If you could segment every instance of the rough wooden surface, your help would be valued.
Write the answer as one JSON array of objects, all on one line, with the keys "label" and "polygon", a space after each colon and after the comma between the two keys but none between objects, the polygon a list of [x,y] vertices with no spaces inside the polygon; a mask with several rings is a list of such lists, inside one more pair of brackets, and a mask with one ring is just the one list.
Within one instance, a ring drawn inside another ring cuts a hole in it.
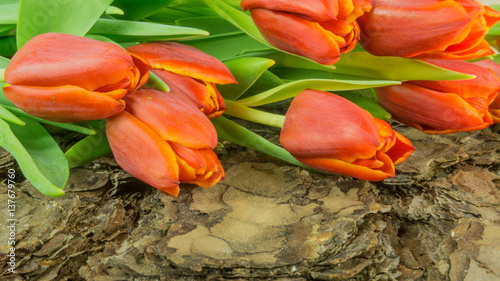
[{"label": "rough wooden surface", "polygon": [[[500,280],[500,138],[498,126],[481,131],[444,136],[429,136],[403,126],[397,129],[411,139],[417,150],[407,161],[398,166],[398,177],[378,183],[307,171],[231,144],[217,151],[227,171],[227,179],[208,190],[185,184],[178,198],[165,195],[134,179],[120,169],[112,157],[105,157],[82,168],[72,170],[66,195],[58,199],[43,197],[26,182],[17,185],[17,248],[18,262],[15,276],[6,272],[7,232],[4,226],[7,218],[5,210],[0,211],[0,280],[298,280]],[[0,176],[5,179],[6,170],[15,166],[11,157],[2,151],[0,155]],[[1,183],[0,205],[6,206],[5,182]]]}]

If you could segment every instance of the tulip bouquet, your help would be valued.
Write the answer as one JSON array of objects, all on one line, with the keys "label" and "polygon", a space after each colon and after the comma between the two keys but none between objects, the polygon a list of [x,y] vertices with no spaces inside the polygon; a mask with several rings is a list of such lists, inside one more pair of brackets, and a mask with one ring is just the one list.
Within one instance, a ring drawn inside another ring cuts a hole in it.
[{"label": "tulip bouquet", "polygon": [[[15,157],[23,173],[36,189],[48,196],[61,196],[71,168],[83,165],[111,152],[119,165],[133,176],[173,196],[178,196],[181,182],[209,188],[224,178],[224,170],[214,150],[221,139],[262,152],[301,167],[373,181],[379,181],[396,175],[395,165],[407,159],[414,150],[410,141],[392,128],[387,121],[393,119],[429,134],[444,134],[482,129],[500,121],[500,67],[494,44],[500,40],[500,7],[487,7],[474,0],[425,0],[417,1],[383,0],[321,0],[299,1],[267,0],[231,0],[129,1],[123,0],[61,1],[11,0],[0,5],[0,102],[0,145]],[[279,143],[274,143],[241,124],[241,119],[280,128]],[[68,149],[54,138],[54,131],[75,132],[80,136]]]}]

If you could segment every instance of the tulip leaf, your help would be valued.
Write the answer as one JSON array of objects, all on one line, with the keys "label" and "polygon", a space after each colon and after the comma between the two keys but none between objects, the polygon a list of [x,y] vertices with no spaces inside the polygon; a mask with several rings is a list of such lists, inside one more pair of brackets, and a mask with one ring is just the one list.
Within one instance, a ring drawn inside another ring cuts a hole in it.
[{"label": "tulip leaf", "polygon": [[183,18],[175,21],[175,24],[179,26],[189,27],[201,29],[206,30],[212,36],[217,34],[221,34],[240,31],[239,29],[225,20],[219,17],[213,16],[206,16],[204,17],[195,17]]},{"label": "tulip leaf", "polygon": [[0,68],[6,68],[10,62],[10,60],[4,57],[0,56]]},{"label": "tulip leaf", "polygon": [[119,42],[144,41],[167,40],[176,40],[193,38],[203,36],[207,36],[209,33],[203,30],[194,28],[168,25],[148,22],[141,22],[120,20],[104,19],[99,19],[89,31],[90,34],[96,34],[103,35],[114,41]]},{"label": "tulip leaf", "polygon": [[219,138],[257,151],[262,152],[297,166],[308,168],[298,161],[287,151],[281,147],[272,143],[264,138],[240,125],[224,117],[219,117],[211,120],[215,127]]},{"label": "tulip leaf", "polygon": [[87,164],[100,157],[107,155],[112,152],[106,137],[105,128],[103,127],[94,135],[85,138],[78,142],[69,149],[65,154],[70,168],[78,167]]},{"label": "tulip leaf", "polygon": [[25,124],[25,123],[12,113],[5,108],[4,106],[0,105],[0,119],[22,126],[26,125]]},{"label": "tulip leaf", "polygon": [[113,6],[109,6],[108,8],[107,6],[105,13],[108,15],[124,15],[124,11],[121,9],[117,7]]},{"label": "tulip leaf", "polygon": [[7,56],[9,57],[14,55],[17,50],[16,41],[15,36],[8,36],[0,38],[0,56]]},{"label": "tulip leaf", "polygon": [[256,95],[236,101],[236,103],[247,106],[258,106],[276,102],[291,98],[306,89],[312,89],[326,91],[340,91],[361,89],[399,84],[399,81],[379,80],[347,80],[325,79],[306,79],[302,80],[292,81]]},{"label": "tulip leaf", "polygon": [[334,94],[343,97],[369,112],[373,116],[380,119],[384,120],[388,120],[392,117],[390,113],[385,110],[375,99],[368,98],[362,95],[357,91],[341,91]]},{"label": "tulip leaf", "polygon": [[124,11],[123,16],[117,17],[121,19],[134,20],[139,20],[147,17],[154,14],[159,10],[163,8],[176,1],[177,0],[150,0],[146,1],[128,0],[114,0],[112,5],[119,8]]},{"label": "tulip leaf", "polygon": [[461,80],[474,78],[474,76],[449,70],[421,61],[414,59],[410,59],[398,57],[381,57],[372,55],[367,52],[353,52],[342,55],[340,59],[335,65],[336,66],[335,73],[366,77],[376,79],[383,79],[399,81],[416,80]]},{"label": "tulip leaf", "polygon": [[[243,33],[239,32],[229,33],[211,36],[186,41],[182,43],[192,46],[222,61],[234,58],[242,53],[246,50],[258,50],[266,47],[266,46]],[[220,47],[224,45],[224,49]]]},{"label": "tulip leaf", "polygon": [[71,34],[81,36],[85,35],[112,2],[114,0],[47,0],[43,1],[35,0],[21,0],[19,12],[17,34],[17,45],[19,49],[22,46],[30,39],[35,36],[43,33],[54,32]]},{"label": "tulip leaf", "polygon": [[64,195],[63,189],[69,176],[69,171],[67,161],[62,151],[55,141],[39,123],[28,118],[20,117],[27,125],[21,126],[13,124],[9,124],[0,119],[0,146],[12,154],[17,161],[25,177],[38,191],[47,196],[56,197]]},{"label": "tulip leaf", "polygon": [[229,84],[218,86],[218,88],[224,99],[237,100],[245,91],[249,89],[266,70],[274,64],[273,60],[262,58],[238,58],[232,60],[226,61],[225,64],[229,69],[235,78],[238,84]]},{"label": "tulip leaf", "polygon": [[252,86],[246,91],[245,91],[243,95],[238,98],[240,99],[247,98],[271,89],[279,86],[285,84],[285,82],[279,77],[274,74],[268,70],[266,70]]},{"label": "tulip leaf", "polygon": [[0,5],[0,24],[17,24],[18,18],[19,8],[20,4],[18,2],[16,3],[4,3]]}]

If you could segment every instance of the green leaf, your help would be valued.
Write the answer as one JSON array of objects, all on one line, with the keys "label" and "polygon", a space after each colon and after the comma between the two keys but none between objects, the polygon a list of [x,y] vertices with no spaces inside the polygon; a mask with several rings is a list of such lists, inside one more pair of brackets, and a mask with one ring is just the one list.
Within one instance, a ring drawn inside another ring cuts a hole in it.
[{"label": "green leaf", "polygon": [[263,105],[280,101],[293,97],[305,89],[312,89],[326,91],[338,91],[362,89],[366,88],[377,87],[399,84],[399,81],[379,80],[345,80],[323,79],[307,79],[305,80],[292,81],[256,95],[236,101],[235,103],[251,107]]},{"label": "green leaf", "polygon": [[42,1],[38,0],[21,0],[19,12],[17,35],[17,45],[19,49],[22,46],[30,39],[35,36],[43,33],[54,32],[71,34],[81,36],[85,35],[103,13],[113,0],[46,0]]},{"label": "green leaf", "polygon": [[114,0],[112,4],[117,7],[124,11],[124,16],[118,16],[119,19],[133,20],[133,21],[145,18],[156,13],[159,10],[167,6],[172,3],[176,2],[176,0],[149,0],[145,1],[129,0]]},{"label": "green leaf", "polygon": [[[246,50],[259,49],[266,48],[266,46],[243,33],[239,32],[234,33],[228,33],[215,36],[211,36],[181,42],[194,47],[222,61],[234,58]],[[220,47],[224,45],[224,49]]]},{"label": "green leaf", "polygon": [[20,4],[18,3],[2,3],[0,6],[0,24],[13,24],[13,25],[17,24],[18,18],[19,8]]},{"label": "green leaf", "polygon": [[179,26],[189,27],[201,29],[206,30],[210,35],[214,35],[228,33],[238,32],[239,30],[233,25],[232,25],[225,20],[219,17],[209,16],[203,17],[195,17],[183,18],[175,21],[175,24]]},{"label": "green leaf", "polygon": [[99,19],[89,31],[90,34],[96,34],[103,35],[114,41],[119,42],[142,41],[171,40],[176,40],[193,38],[203,36],[207,36],[208,32],[199,29],[161,24],[146,22],[140,22],[120,20],[103,19]]},{"label": "green leaf", "polygon": [[219,138],[231,142],[257,151],[262,152],[287,162],[295,165],[307,168],[307,167],[298,161],[287,151],[281,147],[274,144],[262,137],[226,118],[222,117],[219,117],[211,120],[215,127]]},{"label": "green leaf", "polygon": [[341,91],[334,93],[339,96],[343,97],[369,112],[373,116],[380,119],[384,120],[388,120],[391,118],[391,114],[384,109],[376,100],[366,97],[360,94],[356,91],[344,91],[346,92]]},{"label": "green leaf", "polygon": [[381,57],[372,55],[367,52],[352,52],[347,54],[343,54],[340,59],[335,65],[336,66],[335,73],[366,77],[376,79],[382,79],[399,81],[416,80],[461,80],[474,78],[474,76],[449,70],[421,61],[414,59],[410,59],[398,57]]},{"label": "green leaf", "polygon": [[14,36],[8,36],[0,38],[0,56],[5,56],[10,57],[14,55],[17,50],[16,41],[16,37]]},{"label": "green leaf", "polygon": [[13,124],[9,124],[0,119],[0,146],[12,154],[17,161],[24,175],[38,191],[47,196],[55,197],[64,195],[63,189],[69,176],[69,171],[67,161],[62,151],[54,140],[40,124],[28,118],[20,118],[26,123],[25,127]]},{"label": "green leaf", "polygon": [[78,142],[69,149],[65,154],[70,168],[78,167],[87,164],[100,157],[107,155],[112,152],[106,137],[105,129],[104,127],[97,131],[96,135],[89,136]]},{"label": "green leaf", "polygon": [[9,111],[4,107],[1,104],[0,107],[0,119],[22,126],[26,124],[16,116]]},{"label": "green leaf", "polygon": [[268,59],[262,58],[240,58],[231,60],[225,62],[225,64],[229,69],[235,78],[238,84],[230,84],[218,86],[219,91],[225,99],[233,100],[237,100],[248,88],[250,88],[265,71],[274,64],[274,61]]},{"label": "green leaf", "polygon": [[0,68],[6,68],[10,62],[10,60],[4,57],[1,57],[0,55]]},{"label": "green leaf", "polygon": [[266,70],[252,86],[246,91],[245,91],[243,95],[238,98],[240,99],[247,98],[266,91],[271,89],[282,85],[286,83],[285,82],[277,76],[268,70]]}]

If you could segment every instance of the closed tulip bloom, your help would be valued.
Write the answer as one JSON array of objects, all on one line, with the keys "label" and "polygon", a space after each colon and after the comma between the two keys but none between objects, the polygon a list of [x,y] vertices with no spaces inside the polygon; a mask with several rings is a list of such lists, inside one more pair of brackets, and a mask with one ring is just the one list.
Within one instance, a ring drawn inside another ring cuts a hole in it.
[{"label": "closed tulip bloom", "polygon": [[215,129],[207,117],[197,108],[184,98],[179,98],[157,90],[143,88],[127,95],[124,99],[127,105],[127,110],[106,119],[106,132],[112,151],[117,162],[122,168],[133,176],[157,188],[174,196],[179,195],[179,182],[192,183],[208,189],[221,180],[224,176],[223,168],[212,149],[217,145],[217,137]]},{"label": "closed tulip bloom", "polygon": [[[489,105],[489,112],[494,123],[500,123],[500,91],[499,91],[494,99]],[[488,69],[494,73],[496,77],[500,79],[500,64],[497,63],[491,60],[487,59],[488,60],[483,60],[474,62],[475,65],[478,65],[484,68]]]},{"label": "closed tulip bloom", "polygon": [[349,52],[354,48],[360,36],[360,30],[356,19],[364,13],[371,9],[371,0],[320,0],[298,1],[266,0],[242,0],[241,4],[242,10],[250,10],[252,18],[262,35],[269,43],[278,48],[287,52],[307,57],[321,64],[335,64],[339,59],[341,54]]},{"label": "closed tulip bloom", "polygon": [[416,1],[384,0],[374,0],[373,9],[358,19],[361,29],[361,37],[360,44],[369,52],[375,55],[441,59],[451,59],[466,60],[494,54],[494,52],[484,38],[490,27],[500,20],[500,13],[474,0],[420,0]]},{"label": "closed tulip bloom", "polygon": [[489,106],[495,98],[500,88],[500,83],[492,72],[475,64],[463,61],[443,60],[426,60],[426,62],[448,69],[477,76],[473,79],[454,81],[408,81],[398,85],[375,88],[379,102],[395,119],[429,134],[445,134],[482,129],[494,123],[488,111]]},{"label": "closed tulip bloom", "polygon": [[14,104],[28,114],[48,120],[60,122],[73,122],[102,119],[122,111],[125,107],[122,98],[130,91],[136,89],[146,83],[149,76],[150,65],[146,61],[114,44],[72,35],[55,33],[47,33],[36,36],[26,43],[14,56],[5,71],[5,80],[8,84],[4,88],[5,96]]},{"label": "closed tulip bloom", "polygon": [[392,130],[389,124],[372,116],[370,113],[347,100],[331,93],[313,90],[305,90],[297,95],[293,100],[286,114],[280,137],[281,145],[299,161],[308,166],[322,171],[350,176],[371,181],[379,181],[396,175],[394,165],[403,161],[415,150],[409,140],[400,134]]},{"label": "closed tulip bloom", "polygon": [[127,50],[144,58],[152,65],[154,73],[168,85],[171,91],[168,93],[186,97],[192,102],[206,115],[210,118],[215,118],[223,114],[225,108],[224,101],[215,84],[221,84],[236,83],[236,81],[227,67],[219,60],[195,48],[190,46],[172,42],[151,42],[132,46],[127,48]]}]

